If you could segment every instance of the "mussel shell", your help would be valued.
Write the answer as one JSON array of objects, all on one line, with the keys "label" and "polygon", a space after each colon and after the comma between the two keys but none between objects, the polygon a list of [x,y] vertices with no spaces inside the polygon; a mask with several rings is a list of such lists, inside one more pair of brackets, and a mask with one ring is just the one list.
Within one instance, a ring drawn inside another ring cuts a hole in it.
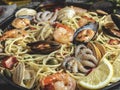
[{"label": "mussel shell", "polygon": [[116,16],[118,15],[112,14],[111,13],[111,17],[116,26],[120,29],[120,17]]},{"label": "mussel shell", "polygon": [[[104,26],[102,27],[103,31],[104,32],[109,35],[112,36],[120,38],[120,34],[120,30],[117,30],[113,31],[111,28],[111,30],[107,28]],[[118,36],[118,33],[117,35],[115,31],[117,31],[119,34]]]},{"label": "mussel shell", "polygon": [[[79,30],[78,28],[74,34],[73,38],[73,42],[74,44],[85,43],[89,42],[90,40],[94,38],[98,30],[98,26],[99,26],[97,22],[93,23],[89,23],[82,27],[79,28]],[[94,36],[88,41],[84,41],[80,42],[82,41],[77,41],[76,38],[79,33],[84,30],[88,30],[86,29],[90,29],[94,31]]]},{"label": "mussel shell", "polygon": [[116,29],[110,27],[106,27],[106,24],[102,27],[103,31],[104,32],[109,35],[112,36],[120,38],[120,25],[119,27],[120,23],[120,19],[117,15],[113,14],[111,14],[111,19],[112,19],[114,24],[116,25]]},{"label": "mussel shell", "polygon": [[31,52],[29,53],[34,54],[48,54],[54,51],[59,49],[61,46],[60,44],[54,41],[50,41],[43,40],[39,41],[26,44],[29,46],[30,46]]},{"label": "mussel shell", "polygon": [[66,3],[85,3],[91,1],[89,0],[71,0],[73,1],[69,0],[65,0]]},{"label": "mussel shell", "polygon": [[110,1],[100,0],[102,1],[98,1],[93,4],[90,8],[90,10],[94,11],[98,10],[102,10],[108,13],[113,13],[113,11],[115,7],[115,3]]}]

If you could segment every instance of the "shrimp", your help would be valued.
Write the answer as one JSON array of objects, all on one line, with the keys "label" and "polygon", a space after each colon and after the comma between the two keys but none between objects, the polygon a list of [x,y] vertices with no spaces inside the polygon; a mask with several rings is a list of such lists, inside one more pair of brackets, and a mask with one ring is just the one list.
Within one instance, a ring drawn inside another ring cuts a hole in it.
[{"label": "shrimp", "polygon": [[7,31],[0,37],[0,41],[6,40],[8,38],[14,38],[27,35],[27,32],[24,30],[20,30],[14,29],[12,30]]},{"label": "shrimp", "polygon": [[108,43],[108,44],[112,45],[116,45],[120,44],[120,41],[117,39],[110,39]]},{"label": "shrimp", "polygon": [[72,42],[73,38],[74,31],[70,28],[65,25],[58,23],[60,24],[57,24],[56,28],[53,34],[53,36],[55,40],[56,41],[62,43],[66,43],[64,44],[70,43],[71,40]]},{"label": "shrimp", "polygon": [[17,18],[13,20],[12,25],[13,27],[18,28],[24,28],[29,25],[30,25],[30,20],[26,18]]},{"label": "shrimp", "polygon": [[79,27],[81,27],[85,25],[90,22],[94,22],[96,21],[92,18],[85,16],[83,16],[78,22]]},{"label": "shrimp", "polygon": [[60,72],[50,75],[46,76],[48,77],[43,78],[41,82],[42,88],[42,90],[75,90],[76,86],[76,81],[71,77],[67,74],[65,73]]}]

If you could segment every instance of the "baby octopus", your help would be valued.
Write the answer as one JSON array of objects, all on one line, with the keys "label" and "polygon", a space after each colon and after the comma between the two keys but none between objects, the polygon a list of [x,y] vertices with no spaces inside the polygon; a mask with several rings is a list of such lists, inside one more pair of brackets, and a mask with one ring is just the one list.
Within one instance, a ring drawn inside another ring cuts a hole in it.
[{"label": "baby octopus", "polygon": [[98,62],[98,61],[95,56],[94,56],[92,51],[84,45],[78,45],[75,49],[75,57],[71,57],[71,56],[65,58],[62,64],[62,67],[65,69],[69,70],[71,72],[76,73],[80,72],[86,74],[93,68],[97,66]]}]

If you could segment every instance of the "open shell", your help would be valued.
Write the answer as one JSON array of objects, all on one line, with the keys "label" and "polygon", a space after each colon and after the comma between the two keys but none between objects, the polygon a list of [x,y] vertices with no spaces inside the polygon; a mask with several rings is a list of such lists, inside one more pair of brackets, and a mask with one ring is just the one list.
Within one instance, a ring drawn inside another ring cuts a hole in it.
[{"label": "open shell", "polygon": [[18,10],[15,15],[16,17],[25,16],[33,16],[37,14],[37,12],[33,9],[23,8],[19,10]]},{"label": "open shell", "polygon": [[27,70],[25,67],[24,63],[20,62],[13,71],[13,81],[17,84],[21,86],[29,89],[32,88],[35,81],[35,74],[34,70]]},{"label": "open shell", "polygon": [[74,44],[85,43],[89,42],[90,40],[94,38],[98,30],[98,23],[96,22],[94,23],[89,23],[84,26],[79,28],[80,29],[77,29],[73,37],[73,42]]},{"label": "open shell", "polygon": [[44,54],[48,54],[54,51],[59,49],[61,46],[60,44],[54,41],[48,41],[43,40],[39,41],[26,44],[30,47],[31,51],[31,53],[35,54],[33,53]]},{"label": "open shell", "polygon": [[113,36],[120,38],[120,25],[119,27],[120,23],[120,17],[116,16],[118,15],[112,14],[111,17],[112,22],[110,22],[106,23],[103,27],[103,31],[107,34]]}]

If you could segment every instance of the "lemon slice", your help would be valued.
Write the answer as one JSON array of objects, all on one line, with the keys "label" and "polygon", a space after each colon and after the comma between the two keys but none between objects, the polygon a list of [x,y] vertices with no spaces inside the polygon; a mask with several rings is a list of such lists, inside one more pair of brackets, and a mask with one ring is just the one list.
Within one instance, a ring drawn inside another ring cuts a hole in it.
[{"label": "lemon slice", "polygon": [[113,77],[111,81],[111,82],[115,82],[119,80],[120,80],[120,54],[115,60],[113,63],[113,69],[114,73],[113,71]]},{"label": "lemon slice", "polygon": [[93,89],[91,90],[95,89],[99,89],[104,87],[110,83],[108,82],[110,82],[113,75],[113,68],[110,62],[105,58],[102,60],[100,61],[102,62],[100,62],[98,67],[94,69],[91,73],[84,78],[78,82],[78,84],[85,88],[89,89]]}]

